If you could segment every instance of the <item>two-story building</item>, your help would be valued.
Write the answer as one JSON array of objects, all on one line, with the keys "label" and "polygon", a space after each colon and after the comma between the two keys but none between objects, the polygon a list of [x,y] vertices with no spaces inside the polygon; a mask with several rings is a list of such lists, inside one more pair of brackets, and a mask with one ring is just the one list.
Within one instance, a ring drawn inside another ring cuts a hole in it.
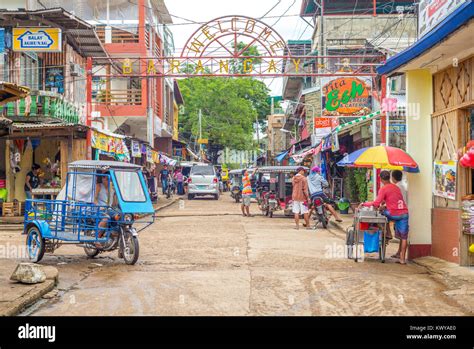
[{"label": "two-story building", "polygon": [[64,183],[68,162],[85,158],[86,148],[86,101],[85,88],[86,84],[85,63],[88,57],[106,57],[106,54],[96,34],[92,25],[59,8],[36,10],[17,9],[24,6],[22,1],[11,1],[7,3],[10,7],[0,11],[0,27],[2,46],[0,53],[0,81],[5,81],[13,86],[24,86],[28,92],[23,98],[5,103],[0,107],[1,116],[11,121],[8,132],[0,141],[0,177],[8,190],[7,201],[16,199],[21,201],[25,199],[24,187],[26,175],[33,163],[40,164],[44,171],[44,185],[54,183],[58,188]]}]

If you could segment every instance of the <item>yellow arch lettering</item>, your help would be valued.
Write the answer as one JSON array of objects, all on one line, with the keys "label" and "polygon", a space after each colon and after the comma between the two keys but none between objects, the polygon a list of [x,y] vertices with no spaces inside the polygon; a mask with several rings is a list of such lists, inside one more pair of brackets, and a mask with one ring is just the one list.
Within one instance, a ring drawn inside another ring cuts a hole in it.
[{"label": "yellow arch lettering", "polygon": [[249,33],[253,33],[256,23],[254,20],[251,20],[249,19],[246,24],[245,28],[245,32]]},{"label": "yellow arch lettering", "polygon": [[295,60],[297,59],[293,59],[293,63],[295,67],[295,72],[299,73],[297,72],[299,72],[299,66],[301,62],[301,59]]},{"label": "yellow arch lettering", "polygon": [[178,73],[180,73],[180,61],[178,60],[171,60],[170,64],[171,66],[171,73],[175,73],[175,71]]},{"label": "yellow arch lettering", "polygon": [[191,47],[188,47],[188,49],[194,52],[199,53],[200,53],[201,48],[204,47],[204,44],[199,41],[198,39],[193,39],[195,40],[191,43]]},{"label": "yellow arch lettering", "polygon": [[204,71],[204,68],[201,60],[199,60],[196,66],[195,72],[196,74],[201,73],[205,72]]},{"label": "yellow arch lettering", "polygon": [[150,60],[148,61],[147,74],[154,74],[158,73],[156,71],[155,65],[153,60]]},{"label": "yellow arch lettering", "polygon": [[130,59],[125,59],[123,62],[122,66],[122,70],[123,74],[131,74],[132,72],[132,65]]},{"label": "yellow arch lettering", "polygon": [[229,62],[227,59],[225,62],[221,60],[220,59],[219,64],[220,73],[223,73],[223,69],[226,73],[229,73]]},{"label": "yellow arch lettering", "polygon": [[274,60],[272,60],[274,59],[270,60],[269,67],[267,71],[268,73],[273,72],[277,72],[276,68],[276,64]]},{"label": "yellow arch lettering", "polygon": [[209,31],[209,27],[207,26],[206,26],[202,28],[202,32],[206,37],[207,39],[212,40],[215,36],[216,35],[211,35]]},{"label": "yellow arch lettering", "polygon": [[251,73],[253,71],[253,67],[252,60],[250,59],[245,59],[243,62],[243,72],[246,73]]}]

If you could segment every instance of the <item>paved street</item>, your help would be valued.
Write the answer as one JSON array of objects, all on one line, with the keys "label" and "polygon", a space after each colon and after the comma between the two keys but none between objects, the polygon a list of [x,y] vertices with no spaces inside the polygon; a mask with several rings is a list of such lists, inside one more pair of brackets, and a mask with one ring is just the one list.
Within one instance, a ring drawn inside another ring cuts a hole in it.
[{"label": "paved street", "polygon": [[[427,273],[426,269],[415,265],[401,266],[390,260],[384,264],[372,259],[358,264],[340,255],[344,242],[342,233],[336,230],[295,230],[291,219],[278,216],[272,219],[260,216],[253,205],[256,217],[244,218],[239,215],[239,208],[225,193],[219,201],[201,199],[185,202],[184,209],[177,203],[159,212],[160,219],[140,236],[141,248],[140,261],[134,266],[127,266],[113,254],[103,254],[93,260],[87,258],[80,247],[62,247],[53,256],[47,255],[41,263],[59,268],[59,295],[49,300],[44,299],[25,311],[22,315],[466,315],[464,311],[442,293],[445,289]],[[22,243],[24,237],[15,232],[1,232],[1,242]]]}]

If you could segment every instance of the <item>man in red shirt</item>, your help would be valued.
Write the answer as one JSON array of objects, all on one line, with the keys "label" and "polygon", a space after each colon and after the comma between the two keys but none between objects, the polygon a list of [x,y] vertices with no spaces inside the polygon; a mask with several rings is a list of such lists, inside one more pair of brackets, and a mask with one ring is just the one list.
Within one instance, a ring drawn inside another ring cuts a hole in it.
[{"label": "man in red shirt", "polygon": [[380,176],[383,187],[381,188],[375,201],[363,203],[362,206],[371,206],[378,207],[383,203],[385,203],[386,208],[383,213],[387,217],[389,221],[393,221],[395,226],[395,235],[400,241],[398,253],[392,257],[399,258],[400,264],[406,264],[406,257],[407,243],[409,228],[408,222],[409,220],[408,210],[401,191],[398,186],[390,182],[390,171],[381,171]]}]

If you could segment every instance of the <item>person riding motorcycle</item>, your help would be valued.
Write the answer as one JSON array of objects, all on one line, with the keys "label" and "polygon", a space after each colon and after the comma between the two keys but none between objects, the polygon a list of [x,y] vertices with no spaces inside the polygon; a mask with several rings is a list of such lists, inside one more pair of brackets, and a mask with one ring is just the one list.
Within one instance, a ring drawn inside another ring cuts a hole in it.
[{"label": "person riding motorcycle", "polygon": [[[330,200],[324,192],[324,188],[330,187],[328,181],[320,174],[321,170],[319,166],[314,166],[311,170],[311,172],[308,177],[308,187],[310,194],[312,203],[316,197],[320,197],[323,201],[325,205],[326,209],[328,209],[335,218],[337,222],[342,222],[341,218],[334,208],[330,203],[329,204]],[[313,208],[310,212],[312,213]]]}]

